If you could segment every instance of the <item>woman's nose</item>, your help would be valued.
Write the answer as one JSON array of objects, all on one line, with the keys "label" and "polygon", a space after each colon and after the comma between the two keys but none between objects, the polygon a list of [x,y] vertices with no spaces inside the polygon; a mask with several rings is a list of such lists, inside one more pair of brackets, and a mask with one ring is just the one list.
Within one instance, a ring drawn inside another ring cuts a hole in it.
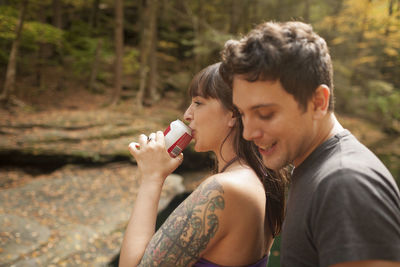
[{"label": "woman's nose", "polygon": [[184,120],[185,120],[189,122],[191,122],[193,118],[193,115],[191,107],[193,105],[190,105],[187,109],[184,114]]}]

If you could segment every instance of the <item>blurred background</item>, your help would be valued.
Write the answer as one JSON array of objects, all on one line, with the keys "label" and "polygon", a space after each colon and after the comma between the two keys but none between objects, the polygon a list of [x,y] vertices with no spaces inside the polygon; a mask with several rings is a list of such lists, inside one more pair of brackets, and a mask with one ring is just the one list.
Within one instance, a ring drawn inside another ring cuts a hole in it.
[{"label": "blurred background", "polygon": [[[193,75],[207,65],[219,61],[221,49],[226,41],[244,35],[257,24],[271,20],[277,21],[298,20],[309,23],[327,41],[334,64],[336,107],[339,121],[380,157],[390,170],[399,184],[400,177],[400,0],[215,0],[211,1],[189,0],[0,0],[0,266],[11,264],[23,266],[28,263],[46,266],[53,264],[66,266],[108,264],[117,255],[123,230],[135,193],[132,175],[137,170],[125,147],[140,133],[164,129],[170,121],[180,117],[189,101],[186,90]],[[184,191],[191,191],[198,182],[198,175],[208,170],[212,160],[209,155],[196,155],[189,148],[185,162],[176,173],[183,176]],[[279,242],[275,242],[269,266],[279,266]],[[71,233],[75,238],[71,250],[66,250],[64,242]],[[114,210],[124,210],[117,221],[107,222]],[[43,231],[21,230],[27,221]],[[167,200],[182,191],[172,190]],[[82,225],[91,227],[90,231],[83,231]],[[98,211],[108,202],[109,209]],[[102,214],[97,220],[93,218],[93,213]],[[106,231],[102,226],[115,225]],[[64,186],[52,186],[56,181]],[[93,203],[95,196],[102,201]]]}]

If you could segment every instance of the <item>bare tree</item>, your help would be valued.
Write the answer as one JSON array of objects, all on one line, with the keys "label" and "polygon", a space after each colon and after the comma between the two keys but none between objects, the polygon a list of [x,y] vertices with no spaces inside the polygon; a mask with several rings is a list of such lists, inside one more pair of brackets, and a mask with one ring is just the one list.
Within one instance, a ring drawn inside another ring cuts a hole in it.
[{"label": "bare tree", "polygon": [[159,100],[160,97],[157,90],[158,71],[157,70],[157,39],[158,41],[157,32],[157,17],[158,5],[158,1],[155,1],[154,5],[151,11],[151,16],[154,21],[150,23],[151,27],[150,32],[152,36],[151,50],[149,56],[150,56],[149,61],[149,73],[148,88],[146,96],[147,98],[147,104],[151,105],[155,102]]},{"label": "bare tree", "polygon": [[150,69],[150,55],[152,47],[156,41],[157,21],[157,7],[158,9],[157,0],[148,0],[144,2],[142,17],[142,23],[143,29],[141,39],[140,64],[140,80],[139,89],[136,98],[136,106],[139,111],[143,108],[144,99],[146,95],[146,90],[148,90],[148,84]]},{"label": "bare tree", "polygon": [[90,15],[89,22],[91,28],[97,28],[98,22],[98,18],[99,8],[100,0],[93,0],[93,4]]},{"label": "bare tree", "polygon": [[100,37],[97,42],[95,53],[91,70],[88,88],[89,88],[90,91],[96,91],[96,89],[95,84],[98,71],[99,63],[100,59],[100,55],[102,47],[102,40]]},{"label": "bare tree", "polygon": [[239,29],[240,20],[240,16],[242,3],[241,1],[233,0],[232,0],[230,4],[231,11],[230,18],[230,23],[229,28],[230,26],[229,32],[233,34],[237,34]]},{"label": "bare tree", "polygon": [[[52,1],[53,13],[52,22],[53,26],[61,30],[63,27],[63,0],[54,0]],[[66,68],[66,64],[64,56],[63,42],[60,39],[57,43],[56,47],[52,45],[50,52],[52,55],[56,53],[59,65],[64,67],[65,68]],[[64,70],[60,70],[58,78],[56,88],[58,90],[60,90],[64,89],[66,83],[66,79]]]},{"label": "bare tree", "polygon": [[23,27],[24,19],[28,2],[28,0],[22,0],[21,5],[17,27],[16,26],[15,38],[12,44],[11,52],[10,53],[9,60],[6,73],[5,82],[2,94],[0,96],[0,101],[2,102],[15,104],[21,106],[25,104],[16,98],[13,94],[15,89],[16,69],[17,58],[20,41],[21,34]]},{"label": "bare tree", "polygon": [[61,29],[62,27],[62,0],[53,0],[53,24],[56,28]]},{"label": "bare tree", "polygon": [[123,63],[123,8],[123,0],[115,0],[115,52],[114,75],[114,89],[113,96],[111,101],[111,105],[115,105],[119,101],[122,89],[122,85]]},{"label": "bare tree", "polygon": [[385,32],[385,36],[389,36],[390,32],[391,22],[390,18],[393,16],[394,2],[394,0],[389,0],[388,11],[388,18],[389,16],[388,24],[386,26]]},{"label": "bare tree", "polygon": [[305,22],[310,22],[310,11],[311,5],[310,0],[305,0],[304,3],[304,5],[303,18]]}]

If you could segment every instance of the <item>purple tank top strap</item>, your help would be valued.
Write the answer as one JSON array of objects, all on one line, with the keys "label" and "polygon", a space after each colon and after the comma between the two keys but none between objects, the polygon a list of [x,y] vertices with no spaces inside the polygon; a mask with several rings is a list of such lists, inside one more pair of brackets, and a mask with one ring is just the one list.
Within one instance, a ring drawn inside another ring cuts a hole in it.
[{"label": "purple tank top strap", "polygon": [[[201,258],[192,266],[195,267],[230,267],[216,264],[202,258]],[[264,257],[257,262],[253,264],[242,266],[245,267],[266,267],[268,262],[268,255],[265,255]]]}]

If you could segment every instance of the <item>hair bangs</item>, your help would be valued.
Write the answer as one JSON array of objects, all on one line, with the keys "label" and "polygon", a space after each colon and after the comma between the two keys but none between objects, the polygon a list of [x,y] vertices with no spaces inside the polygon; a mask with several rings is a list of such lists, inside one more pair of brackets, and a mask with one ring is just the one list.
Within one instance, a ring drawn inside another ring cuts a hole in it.
[{"label": "hair bangs", "polygon": [[214,73],[210,69],[206,68],[197,74],[192,80],[189,87],[189,94],[192,98],[198,96],[200,96],[206,98],[218,98],[218,97],[214,80],[215,80],[214,75],[218,74],[218,72]]}]

